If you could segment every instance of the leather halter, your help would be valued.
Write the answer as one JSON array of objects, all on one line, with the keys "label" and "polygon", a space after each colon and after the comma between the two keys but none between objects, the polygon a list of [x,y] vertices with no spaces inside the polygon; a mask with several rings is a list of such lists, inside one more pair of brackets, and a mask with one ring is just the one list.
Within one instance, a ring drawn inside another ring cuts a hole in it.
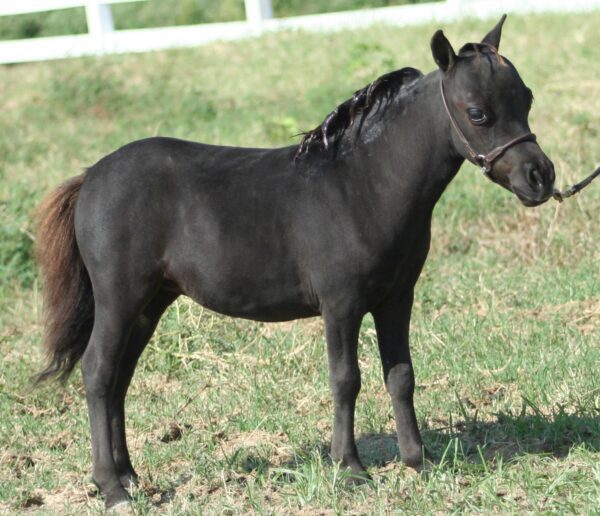
[{"label": "leather halter", "polygon": [[536,136],[532,133],[525,133],[515,138],[500,146],[496,147],[486,154],[477,153],[470,144],[451,112],[447,100],[443,81],[440,77],[440,85],[441,95],[444,107],[453,127],[468,153],[470,161],[480,167],[486,177],[491,178],[490,173],[494,163],[506,150],[515,145],[522,142],[529,141],[536,142]]}]

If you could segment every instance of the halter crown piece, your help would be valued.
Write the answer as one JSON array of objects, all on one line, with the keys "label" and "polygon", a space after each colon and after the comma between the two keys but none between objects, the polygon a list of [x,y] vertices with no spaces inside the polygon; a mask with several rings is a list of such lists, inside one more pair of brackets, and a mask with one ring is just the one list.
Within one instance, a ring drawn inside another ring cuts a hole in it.
[{"label": "halter crown piece", "polygon": [[461,141],[465,147],[469,156],[470,161],[480,167],[484,175],[489,178],[494,162],[509,148],[519,143],[526,141],[536,142],[536,136],[532,133],[525,133],[515,138],[500,146],[496,147],[486,154],[476,152],[470,144],[467,139],[450,110],[447,99],[444,86],[443,80],[440,76],[440,88],[443,104],[452,126]]}]

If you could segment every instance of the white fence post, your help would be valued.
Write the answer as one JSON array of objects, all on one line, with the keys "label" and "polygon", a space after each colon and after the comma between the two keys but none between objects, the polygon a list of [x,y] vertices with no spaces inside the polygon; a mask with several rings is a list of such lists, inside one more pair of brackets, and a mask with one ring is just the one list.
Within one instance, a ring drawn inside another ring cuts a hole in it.
[{"label": "white fence post", "polygon": [[90,34],[97,42],[98,47],[101,51],[103,48],[104,38],[105,34],[114,32],[114,25],[110,5],[104,3],[100,0],[88,0],[85,9],[89,35]]},{"label": "white fence post", "polygon": [[272,7],[271,0],[245,0],[245,9],[247,21],[253,23],[259,23],[266,19],[273,18],[273,11]]}]

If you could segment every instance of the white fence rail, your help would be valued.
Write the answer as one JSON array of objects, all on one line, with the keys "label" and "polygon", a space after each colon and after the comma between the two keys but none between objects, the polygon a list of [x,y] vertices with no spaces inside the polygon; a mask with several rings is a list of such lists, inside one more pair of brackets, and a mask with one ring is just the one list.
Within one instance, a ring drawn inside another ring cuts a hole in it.
[{"label": "white fence rail", "polygon": [[216,41],[232,40],[258,36],[264,33],[290,29],[299,29],[311,31],[331,31],[369,26],[375,23],[382,23],[400,26],[431,22],[448,22],[465,16],[481,18],[497,16],[505,12],[521,13],[542,12],[582,12],[600,9],[600,0],[447,0],[440,2],[425,3],[283,18],[274,18],[270,0],[245,0],[246,21],[115,31],[109,4],[141,0],[0,0],[0,16],[60,9],[79,6],[85,7],[89,33],[76,35],[0,41],[0,63],[13,63],[54,59],[111,53],[138,52],[171,48],[196,46]]}]

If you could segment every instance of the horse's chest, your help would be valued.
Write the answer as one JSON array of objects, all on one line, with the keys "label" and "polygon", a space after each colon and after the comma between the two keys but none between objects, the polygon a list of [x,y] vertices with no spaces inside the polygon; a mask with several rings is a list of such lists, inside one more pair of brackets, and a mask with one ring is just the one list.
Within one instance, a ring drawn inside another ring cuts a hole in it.
[{"label": "horse's chest", "polygon": [[376,304],[384,297],[403,292],[413,287],[418,278],[427,256],[429,245],[429,232],[428,227],[418,232],[408,232],[395,238],[378,238],[373,234],[346,236],[346,242],[336,248],[332,245],[321,253],[321,260],[312,267],[311,273],[316,292],[320,298],[359,298],[368,305]]}]

